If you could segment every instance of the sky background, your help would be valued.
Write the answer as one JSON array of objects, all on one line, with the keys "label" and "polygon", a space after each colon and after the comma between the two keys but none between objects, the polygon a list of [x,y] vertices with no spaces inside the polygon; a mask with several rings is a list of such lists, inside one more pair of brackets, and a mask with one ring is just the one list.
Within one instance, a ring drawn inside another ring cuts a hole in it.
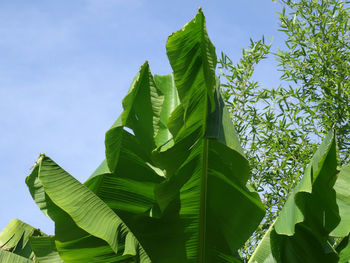
[{"label": "sky background", "polygon": [[[0,186],[1,190],[0,231],[15,217],[49,234],[54,234],[54,224],[40,210],[32,199],[25,183],[25,179],[40,153],[45,153],[72,175],[82,182],[86,180],[104,158],[104,134],[121,113],[121,102],[128,90],[131,81],[141,65],[148,59],[153,74],[167,74],[172,72],[166,56],[165,45],[168,36],[194,17],[198,7],[202,7],[206,17],[208,34],[216,47],[218,58],[223,50],[236,64],[241,56],[241,49],[248,47],[250,37],[257,41],[264,34],[267,41],[273,37],[273,50],[283,47],[282,35],[278,30],[279,19],[276,13],[281,7],[270,0],[181,1],[125,0],[66,0],[54,1],[0,0]],[[277,62],[271,57],[258,65],[254,78],[260,82],[261,86],[268,88],[276,87],[279,83],[279,73],[276,69]]]}]

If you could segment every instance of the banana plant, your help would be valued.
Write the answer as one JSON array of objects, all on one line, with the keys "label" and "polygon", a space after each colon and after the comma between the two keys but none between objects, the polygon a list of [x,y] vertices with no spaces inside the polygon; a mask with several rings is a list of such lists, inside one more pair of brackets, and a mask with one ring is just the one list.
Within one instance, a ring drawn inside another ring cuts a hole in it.
[{"label": "banana plant", "polygon": [[[220,94],[220,85],[215,73],[217,60],[214,47],[207,34],[204,15],[201,8],[195,17],[180,30],[169,37],[165,48],[174,73],[164,76],[152,75],[148,61],[142,65],[123,101],[123,112],[105,135],[106,158],[83,185],[46,155],[40,156],[26,182],[32,197],[42,211],[55,222],[55,236],[49,236],[16,219],[0,234],[0,262],[65,262],[69,263],[88,262],[127,262],[182,263],[241,262],[237,252],[254,232],[264,215],[265,211],[258,194],[248,185],[250,175],[248,162],[244,155],[230,117]],[[350,250],[348,242],[350,215],[350,199],[342,182],[350,183],[349,167],[338,173],[337,154],[334,132],[331,132],[316,153],[302,180],[288,200],[278,219],[265,236],[250,261],[255,262],[306,262],[346,262]],[[331,236],[344,238],[337,248],[333,246]]]},{"label": "banana plant", "polygon": [[[215,74],[216,60],[215,49],[207,34],[203,12],[199,10],[194,19],[169,37],[166,47],[173,73],[165,76],[152,76],[148,62],[142,65],[131,86],[129,92],[123,101],[124,111],[106,134],[106,159],[83,185],[47,156],[41,155],[26,181],[31,195],[41,210],[55,222],[55,236],[33,239],[33,251],[45,251],[44,245],[51,247],[64,262],[239,262],[237,251],[249,237],[264,216],[264,208],[257,194],[248,189],[247,182],[250,176],[248,163],[240,146],[230,118],[219,91],[219,83]],[[39,256],[31,258],[39,262]]]},{"label": "banana plant", "polygon": [[53,241],[53,237],[47,235],[41,231],[17,219],[13,219],[8,225],[0,234],[0,261],[5,263],[9,262],[16,263],[28,262],[55,263],[59,263],[63,262],[59,256]]},{"label": "banana plant", "polygon": [[[350,166],[339,168],[338,154],[335,131],[330,131],[308,165],[305,171],[304,176],[288,198],[285,205],[274,223],[267,232],[250,259],[248,263],[287,262],[348,262],[350,258],[348,241],[348,237],[350,230],[350,195],[349,191],[350,181]],[[336,245],[335,238],[344,239],[337,247]]]},{"label": "banana plant", "polygon": [[250,175],[248,163],[240,146],[230,118],[219,92],[219,84],[215,74],[216,60],[215,49],[208,37],[205,26],[204,16],[201,9],[196,17],[179,31],[170,36],[167,43],[167,52],[173,71],[173,75],[152,77],[147,62],[142,66],[123,102],[124,111],[116,122],[106,134],[106,160],[86,184],[100,198],[122,219],[143,247],[152,262],[233,262],[238,260],[236,252],[252,234],[264,215],[264,209],[257,194],[248,190],[246,185]]}]

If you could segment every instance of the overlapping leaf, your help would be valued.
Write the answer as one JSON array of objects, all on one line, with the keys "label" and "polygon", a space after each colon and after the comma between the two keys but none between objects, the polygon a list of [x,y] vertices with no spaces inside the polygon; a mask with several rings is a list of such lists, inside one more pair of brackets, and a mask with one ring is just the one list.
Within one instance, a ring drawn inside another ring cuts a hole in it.
[{"label": "overlapping leaf", "polygon": [[40,263],[64,263],[64,262],[59,255],[59,254],[56,248],[55,242],[55,238],[52,236],[38,236],[36,237],[31,237],[30,241],[30,245],[35,255],[35,262]]},{"label": "overlapping leaf", "polygon": [[0,249],[0,262],[5,263],[31,263],[35,262],[25,257],[23,257],[17,254],[4,250]]},{"label": "overlapping leaf", "polygon": [[[166,47],[173,74],[153,77],[147,62],[140,68],[123,103],[123,112],[106,134],[106,158],[84,185],[80,183],[45,155],[41,155],[31,174],[26,181],[33,198],[43,212],[55,222],[55,236],[46,236],[39,231],[19,221],[13,221],[0,235],[0,262],[7,262],[97,262],[140,262],[144,263],[215,262],[240,262],[237,251],[254,231],[264,215],[264,209],[257,194],[248,190],[247,183],[250,176],[248,163],[239,144],[234,128],[219,91],[219,82],[215,75],[216,61],[215,49],[207,34],[203,12],[199,10],[195,18],[178,31],[170,36]],[[349,234],[350,230],[350,197],[347,191],[350,185],[350,167],[344,167],[338,176],[337,149],[334,132],[331,131],[315,154],[302,180],[288,199],[276,222],[270,228],[249,262],[347,262],[350,258]],[[335,251],[330,241],[330,236],[345,237]]]},{"label": "overlapping leaf", "polygon": [[[108,206],[86,187],[80,183],[61,168],[48,157],[42,155],[39,159],[31,174],[26,181],[33,198],[43,212],[51,218],[55,223],[55,245],[60,256],[65,262],[134,262],[133,256],[140,254],[138,250],[141,249],[137,242],[131,243],[125,241],[128,231],[121,220]],[[40,242],[40,240],[33,240],[34,244]],[[125,254],[132,254],[123,256],[123,249]],[[125,243],[128,246],[124,249]]]},{"label": "overlapping leaf", "polygon": [[350,165],[341,168],[336,182],[334,186],[334,190],[336,191],[336,196],[337,200],[336,201],[339,209],[340,221],[336,228],[331,231],[330,235],[334,237],[344,237],[349,235],[350,231],[350,191],[349,193],[350,185]]},{"label": "overlapping leaf", "polygon": [[[124,111],[119,119],[106,134],[106,160],[85,184],[116,212],[142,245],[152,262],[236,262],[235,252],[252,233],[264,214],[264,210],[257,195],[248,191],[246,185],[249,174],[249,167],[240,147],[231,122],[218,91],[218,84],[215,74],[216,59],[215,50],[206,33],[204,16],[201,9],[196,17],[181,30],[168,38],[167,51],[170,63],[174,71],[173,75],[152,77],[147,64],[143,65],[123,103]],[[139,131],[145,131],[151,143],[147,142],[144,133]],[[131,128],[132,133],[127,131],[125,127]]]},{"label": "overlapping leaf", "polygon": [[[138,227],[144,226],[143,221],[148,221],[154,216],[156,203],[155,199],[154,190],[155,186],[164,181],[164,171],[158,168],[155,163],[152,156],[152,150],[166,142],[171,143],[171,135],[166,125],[166,121],[172,111],[178,104],[178,98],[172,75],[153,77],[150,72],[148,64],[146,62],[141,68],[134,80],[127,96],[123,101],[124,110],[122,114],[116,122],[106,134],[106,159],[85,184],[90,189],[97,195],[124,220],[130,216],[136,220],[136,215],[139,223]],[[145,138],[141,131],[147,131],[151,143],[145,142]],[[143,114],[148,117],[142,122],[137,121],[138,118],[142,118]],[[128,222],[129,229],[134,233],[134,226]],[[156,104],[161,100],[163,104]],[[130,133],[125,127],[131,129]],[[162,226],[159,226],[158,232]]]},{"label": "overlapping leaf", "polygon": [[[7,262],[13,262],[10,260],[23,260],[25,263],[29,260],[33,260],[35,257],[30,245],[30,238],[33,236],[40,236],[44,235],[40,230],[33,227],[17,219],[13,219],[0,234],[0,257],[2,260],[1,262],[6,262],[5,259],[10,261]],[[10,255],[11,253],[16,255]]]},{"label": "overlapping leaf", "polygon": [[[204,262],[231,262],[235,260],[234,253],[252,233],[264,214],[264,210],[257,195],[249,192],[245,187],[249,174],[248,164],[242,153],[234,130],[218,90],[218,83],[215,76],[216,59],[215,50],[207,35],[204,16],[200,9],[196,17],[181,30],[170,36],[167,43],[167,52],[170,63],[174,71],[175,81],[178,90],[181,103],[172,114],[167,125],[175,138],[175,145],[170,149],[160,154],[165,168],[171,172],[166,182],[157,189],[159,205],[164,214],[172,217],[179,216],[178,221],[183,230],[175,234],[179,240],[185,240],[183,252],[189,262],[195,261]],[[175,204],[179,204],[179,211],[169,209]],[[181,153],[182,149],[187,149],[186,154]],[[174,161],[179,163],[174,170]],[[180,256],[177,261],[185,261]]]},{"label": "overlapping leaf", "polygon": [[[8,225],[0,234],[0,262],[4,263],[23,262],[29,262],[44,263],[46,262],[59,263],[63,262],[56,250],[53,238],[46,235],[39,230],[17,219],[13,219]],[[42,242],[46,240],[52,240],[52,243]]]},{"label": "overlapping leaf", "polygon": [[249,176],[249,167],[239,143],[231,121],[219,92],[219,84],[215,74],[216,60],[215,49],[207,36],[204,14],[200,9],[195,18],[180,30],[169,37],[167,44],[167,53],[174,72],[170,75],[152,77],[147,61],[141,68],[123,102],[123,113],[106,134],[106,158],[85,184],[81,184],[44,154],[40,157],[31,174],[26,181],[33,198],[43,212],[55,221],[55,237],[31,238],[32,248],[42,262],[60,262],[61,258],[67,262],[239,262],[236,252],[251,234],[262,218],[264,209],[257,194],[248,190],[246,186]]},{"label": "overlapping leaf", "polygon": [[274,224],[267,233],[252,256],[249,262],[337,262],[338,258],[337,254],[328,240],[331,232],[338,225],[340,220],[339,211],[336,200],[336,193],[333,187],[336,180],[338,172],[337,167],[338,163],[336,141],[334,132],[332,130],[326,137],[320,147],[316,152],[307,168],[301,181],[288,198],[286,203],[279,216]]},{"label": "overlapping leaf", "polygon": [[340,221],[336,228],[329,234],[333,237],[342,238],[344,239],[340,243],[336,248],[339,256],[339,263],[346,263],[350,261],[350,245],[349,241],[350,223],[350,191],[349,193],[350,186],[350,164],[341,168],[336,182],[334,188],[336,192],[337,204],[339,209]]}]

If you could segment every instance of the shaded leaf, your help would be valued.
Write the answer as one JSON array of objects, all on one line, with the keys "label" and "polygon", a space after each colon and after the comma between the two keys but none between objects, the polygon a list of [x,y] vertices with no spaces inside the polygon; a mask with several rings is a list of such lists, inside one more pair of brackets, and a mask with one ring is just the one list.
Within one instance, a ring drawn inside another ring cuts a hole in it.
[{"label": "shaded leaf", "polygon": [[39,236],[46,235],[39,230],[17,219],[13,219],[5,228],[0,234],[0,249],[16,254],[29,259],[33,259],[34,257],[29,241],[31,237],[35,236]]},{"label": "shaded leaf", "polygon": [[56,248],[54,236],[45,236],[43,237],[31,237],[30,242],[31,247],[33,251],[35,254],[35,262],[42,263],[62,263],[64,262],[59,255]]},{"label": "shaded leaf", "polygon": [[[49,158],[43,155],[39,159],[31,174],[26,181],[33,198],[36,202],[42,211],[55,221],[55,245],[62,259],[66,262],[125,262],[134,262],[132,256],[122,256],[124,247],[124,242],[127,229],[119,217],[94,194],[87,188],[72,177]],[[139,247],[133,249],[138,251]]]},{"label": "shaded leaf", "polygon": [[338,172],[337,167],[338,163],[336,141],[334,131],[330,131],[313,157],[301,181],[293,191],[289,197],[279,216],[274,224],[266,234],[248,262],[316,262],[337,262],[338,257],[336,252],[328,242],[329,234],[337,225],[340,219],[335,192],[333,188]]}]

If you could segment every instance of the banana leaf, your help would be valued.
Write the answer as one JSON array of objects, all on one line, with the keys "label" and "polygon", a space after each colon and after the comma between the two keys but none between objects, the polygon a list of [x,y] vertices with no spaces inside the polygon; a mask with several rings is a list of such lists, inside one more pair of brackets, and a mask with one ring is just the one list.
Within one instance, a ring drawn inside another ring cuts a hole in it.
[{"label": "banana leaf", "polygon": [[[118,216],[101,200],[87,188],[71,176],[48,157],[44,155],[41,155],[30,176],[27,177],[26,182],[33,198],[43,212],[55,222],[55,233],[54,240],[55,246],[61,258],[67,263],[72,262],[137,262],[141,257],[146,257],[137,242]],[[32,239],[33,244],[37,249],[37,253],[45,254],[44,248],[37,248],[38,242],[42,243],[48,240],[38,240]]]},{"label": "banana leaf", "polygon": [[350,223],[350,195],[349,191],[350,187],[350,165],[341,168],[336,182],[334,186],[336,193],[337,200],[337,204],[339,208],[340,221],[336,228],[329,234],[334,237],[343,239],[336,248],[339,256],[339,263],[346,263],[350,261],[350,245],[349,241]]},{"label": "banana leaf", "polygon": [[23,257],[17,254],[1,249],[0,250],[0,262],[5,263],[31,263],[35,262],[29,259],[30,258]]},{"label": "banana leaf", "polygon": [[335,133],[332,129],[328,134],[314,155],[304,174],[303,178],[287,199],[286,203],[276,221],[265,235],[250,259],[249,262],[253,263],[282,262],[338,262],[338,256],[330,239],[330,233],[336,228],[340,221],[339,210],[336,199],[336,193],[334,189],[334,185],[338,175],[338,157]]},{"label": "banana leaf", "polygon": [[62,263],[64,262],[59,255],[56,248],[54,236],[32,236],[30,239],[30,245],[35,255],[35,262],[40,263]]},{"label": "banana leaf", "polygon": [[[30,238],[33,236],[39,236],[46,235],[39,230],[17,219],[13,219],[3,230],[0,234],[0,251],[2,260],[1,262],[6,262],[5,259],[11,262],[17,258],[16,260],[24,260],[26,263],[26,260],[34,260],[34,256],[35,257],[30,245]],[[16,255],[11,256],[11,253]]]},{"label": "banana leaf", "polygon": [[106,134],[106,159],[85,184],[92,191],[98,196],[118,215],[140,243],[152,262],[240,262],[236,252],[252,234],[264,215],[264,209],[257,194],[248,190],[246,186],[250,176],[248,163],[240,146],[230,118],[219,92],[219,84],[215,74],[216,60],[215,49],[207,36],[204,14],[200,9],[195,18],[180,30],[169,37],[167,44],[167,53],[174,72],[170,75],[153,77],[147,62],[142,66],[123,102],[124,111],[121,116]]}]

